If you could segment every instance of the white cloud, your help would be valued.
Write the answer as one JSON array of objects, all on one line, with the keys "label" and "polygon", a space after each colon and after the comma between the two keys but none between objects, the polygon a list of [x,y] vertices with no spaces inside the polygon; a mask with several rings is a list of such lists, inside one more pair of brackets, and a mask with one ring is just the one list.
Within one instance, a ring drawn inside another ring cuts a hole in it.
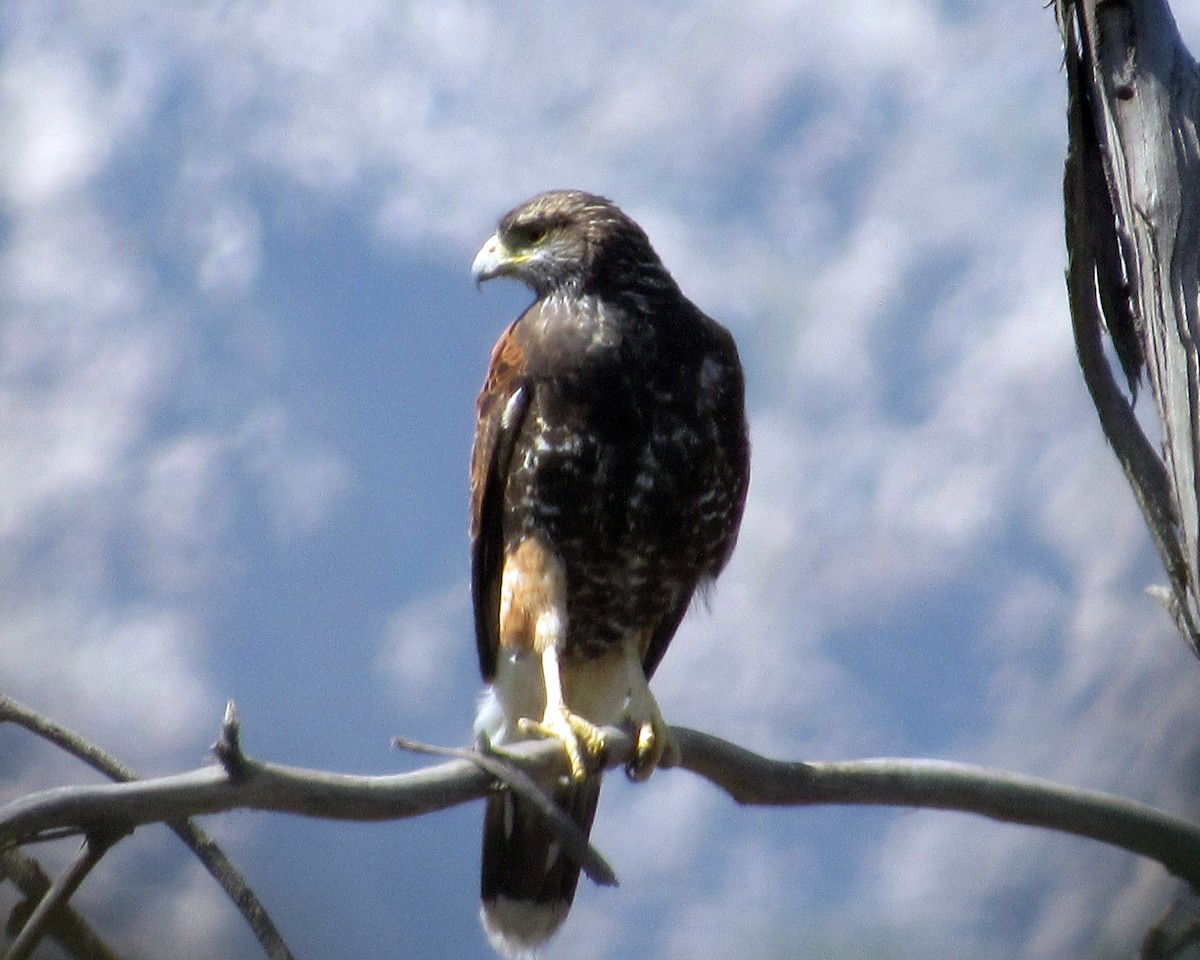
[{"label": "white cloud", "polygon": [[0,649],[0,672],[6,692],[83,733],[86,738],[102,745],[120,744],[121,757],[134,765],[149,758],[160,758],[193,738],[213,706],[197,668],[197,633],[185,616],[171,609],[87,609],[85,598],[60,597],[44,587],[18,607],[12,606],[5,622],[5,642]]},{"label": "white cloud", "polygon": [[457,673],[452,667],[461,660],[473,637],[468,584],[462,581],[437,594],[417,600],[394,612],[386,624],[380,655],[380,664],[393,681],[396,703],[402,709],[411,711],[425,704],[439,706],[450,692]]},{"label": "white cloud", "polygon": [[214,211],[208,221],[201,226],[198,244],[202,252],[197,277],[199,288],[211,296],[224,299],[247,293],[257,277],[261,256],[261,229],[257,213],[247,204],[228,204]]},{"label": "white cloud", "polygon": [[193,589],[206,580],[218,579],[225,533],[232,521],[235,507],[231,486],[229,445],[216,437],[205,435],[179,436],[152,453],[144,473],[144,484],[137,501],[138,525],[144,533],[145,568],[155,584],[172,592]]},{"label": "white cloud", "polygon": [[267,403],[249,413],[237,432],[236,445],[247,472],[263,486],[265,504],[278,532],[283,536],[304,535],[316,530],[348,489],[351,479],[348,466],[336,452],[321,444],[295,436],[286,411],[276,404]]},{"label": "white cloud", "polygon": [[0,187],[8,203],[21,206],[48,201],[81,187],[105,162],[111,149],[110,126],[99,113],[100,105],[74,51],[29,58],[15,58],[4,72],[4,83],[0,90],[0,116],[4,121],[6,150],[0,153]]}]

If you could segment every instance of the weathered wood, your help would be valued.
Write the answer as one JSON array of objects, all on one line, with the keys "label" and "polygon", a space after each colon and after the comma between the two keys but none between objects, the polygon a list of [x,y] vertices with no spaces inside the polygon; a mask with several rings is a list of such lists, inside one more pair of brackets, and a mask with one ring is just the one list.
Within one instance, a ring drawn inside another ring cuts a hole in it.
[{"label": "weathered wood", "polygon": [[[1069,146],[1064,185],[1068,261],[1067,282],[1081,367],[1107,436],[1123,466],[1166,568],[1171,587],[1162,593],[1183,635],[1200,656],[1200,377],[1197,356],[1200,339],[1200,149],[1200,75],[1180,36],[1165,0],[1055,0],[1064,43],[1068,91]],[[1132,398],[1143,365],[1157,407],[1161,457],[1132,414]],[[1102,350],[1101,324],[1106,327],[1132,390],[1129,400],[1119,390]]]}]

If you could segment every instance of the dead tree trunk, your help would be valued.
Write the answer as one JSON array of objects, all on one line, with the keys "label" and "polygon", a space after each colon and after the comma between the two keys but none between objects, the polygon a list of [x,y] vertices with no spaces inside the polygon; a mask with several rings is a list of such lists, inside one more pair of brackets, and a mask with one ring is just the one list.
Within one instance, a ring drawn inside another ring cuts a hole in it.
[{"label": "dead tree trunk", "polygon": [[[1064,179],[1069,297],[1080,363],[1107,437],[1123,466],[1167,570],[1170,588],[1159,591],[1192,649],[1200,656],[1200,489],[1200,149],[1196,123],[1200,113],[1200,75],[1180,36],[1165,0],[1055,0],[1064,43],[1068,93],[1069,147]],[[1133,416],[1132,403],[1143,367],[1153,393],[1160,424],[1161,456]],[[1129,398],[1119,389],[1103,350],[1102,328],[1106,328],[1130,388]]]}]

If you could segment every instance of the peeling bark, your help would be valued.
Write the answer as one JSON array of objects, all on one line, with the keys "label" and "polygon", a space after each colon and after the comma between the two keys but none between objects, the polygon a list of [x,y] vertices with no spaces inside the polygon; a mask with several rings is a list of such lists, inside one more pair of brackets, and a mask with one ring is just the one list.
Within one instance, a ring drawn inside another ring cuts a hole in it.
[{"label": "peeling bark", "polygon": [[[1200,171],[1200,73],[1180,37],[1165,0],[1055,0],[1064,45],[1068,93],[1069,149],[1063,178],[1068,259],[1067,284],[1080,363],[1106,435],[1124,469],[1168,573],[1169,587],[1158,591],[1194,652],[1200,655],[1200,387],[1196,352],[1200,335]],[[1134,418],[1132,404],[1143,369],[1150,386],[1160,423],[1159,451]],[[1131,390],[1125,397],[1103,352],[1102,329],[1106,329]]]}]

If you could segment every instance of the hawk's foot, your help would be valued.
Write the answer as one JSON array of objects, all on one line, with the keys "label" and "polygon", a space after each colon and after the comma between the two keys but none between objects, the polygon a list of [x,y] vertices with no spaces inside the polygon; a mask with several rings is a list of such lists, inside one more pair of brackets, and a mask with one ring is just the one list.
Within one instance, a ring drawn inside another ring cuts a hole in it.
[{"label": "hawk's foot", "polygon": [[588,762],[602,756],[607,746],[602,730],[583,717],[570,711],[565,704],[547,704],[542,720],[536,721],[522,717],[518,722],[518,728],[522,733],[556,739],[562,742],[569,762],[571,779],[582,781],[588,774]]},{"label": "hawk's foot", "polygon": [[627,774],[634,781],[641,782],[647,779],[658,767],[671,767],[678,764],[681,756],[678,743],[669,727],[664,723],[658,727],[652,722],[646,722],[635,728],[636,740],[636,750],[634,759],[626,767]]},{"label": "hawk's foot", "polygon": [[646,780],[659,767],[671,767],[679,763],[681,755],[678,743],[671,729],[664,719],[653,695],[644,681],[639,685],[635,684],[630,694],[626,717],[632,726],[635,739],[635,757],[626,767],[627,775],[633,780],[639,782]]}]

